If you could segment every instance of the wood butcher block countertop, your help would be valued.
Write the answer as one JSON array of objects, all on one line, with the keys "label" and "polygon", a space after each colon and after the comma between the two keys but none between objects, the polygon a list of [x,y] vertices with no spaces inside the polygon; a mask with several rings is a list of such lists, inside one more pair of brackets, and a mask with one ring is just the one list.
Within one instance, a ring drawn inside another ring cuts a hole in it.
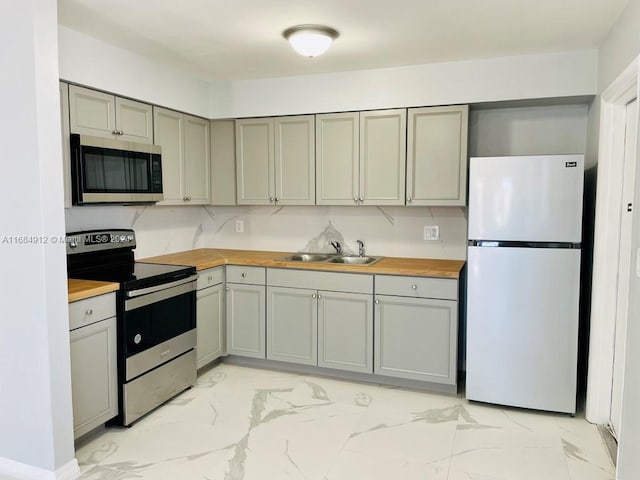
[{"label": "wood butcher block countertop", "polygon": [[425,259],[417,258],[387,257],[371,265],[348,265],[328,263],[301,262],[285,261],[281,259],[293,253],[289,252],[279,252],[244,250],[218,249],[208,249],[204,248],[153,257],[137,260],[141,262],[194,266],[198,271],[223,265],[235,265],[301,269],[358,273],[418,276],[458,279],[465,262],[460,260]]},{"label": "wood butcher block countertop", "polygon": [[68,302],[72,302],[104,294],[113,292],[119,289],[119,283],[76,279],[68,279]]}]

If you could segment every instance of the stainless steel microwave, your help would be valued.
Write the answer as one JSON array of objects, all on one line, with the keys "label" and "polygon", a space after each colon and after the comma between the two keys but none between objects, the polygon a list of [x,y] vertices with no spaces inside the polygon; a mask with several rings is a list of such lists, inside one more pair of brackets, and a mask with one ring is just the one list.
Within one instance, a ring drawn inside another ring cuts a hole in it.
[{"label": "stainless steel microwave", "polygon": [[116,204],[153,203],[163,199],[162,180],[161,150],[160,146],[75,134],[71,134],[71,159],[72,201],[73,205],[98,204]]}]

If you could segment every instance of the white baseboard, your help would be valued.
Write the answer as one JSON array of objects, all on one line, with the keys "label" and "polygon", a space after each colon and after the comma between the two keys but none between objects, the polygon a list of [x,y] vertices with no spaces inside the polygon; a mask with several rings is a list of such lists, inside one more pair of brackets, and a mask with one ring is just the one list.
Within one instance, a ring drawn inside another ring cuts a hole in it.
[{"label": "white baseboard", "polygon": [[0,480],[73,480],[79,475],[80,471],[77,461],[75,458],[65,464],[54,472],[29,465],[5,458],[0,457]]}]

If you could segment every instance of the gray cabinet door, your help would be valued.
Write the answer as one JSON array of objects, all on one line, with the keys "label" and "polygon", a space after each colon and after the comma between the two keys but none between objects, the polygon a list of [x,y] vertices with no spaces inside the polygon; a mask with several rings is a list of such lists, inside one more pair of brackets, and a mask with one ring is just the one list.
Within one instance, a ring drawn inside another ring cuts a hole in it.
[{"label": "gray cabinet door", "polygon": [[154,107],[154,143],[162,147],[162,175],[164,200],[159,204],[166,204],[171,205],[183,203],[183,171],[182,167],[184,160],[184,115],[178,112],[158,107]]},{"label": "gray cabinet door", "polygon": [[71,371],[74,438],[80,437],[118,414],[116,338],[116,318],[112,317],[71,331],[70,336]]},{"label": "gray cabinet door", "polygon": [[230,354],[258,358],[266,358],[265,331],[265,287],[261,285],[248,285],[228,283],[226,289],[226,318],[227,340],[227,352]]},{"label": "gray cabinet door", "polygon": [[359,198],[359,113],[354,111],[349,113],[341,113],[316,115],[316,204],[321,205],[358,205]]},{"label": "gray cabinet door", "polygon": [[360,162],[359,199],[363,205],[405,205],[406,128],[406,109],[389,110],[360,112]]},{"label": "gray cabinet door", "polygon": [[116,129],[123,133],[116,136],[119,140],[150,144],[153,144],[153,113],[151,105],[124,98],[115,97]]},{"label": "gray cabinet door", "polygon": [[268,331],[267,340],[267,358],[269,359],[309,365],[317,365],[317,294],[315,290],[287,288],[283,287],[267,287],[267,327]]},{"label": "gray cabinet door", "polygon": [[275,149],[275,202],[279,205],[315,205],[315,144],[314,115],[302,115],[289,117],[278,117],[274,119]]},{"label": "gray cabinet door", "polygon": [[373,373],[373,301],[371,295],[320,291],[318,309],[318,366],[365,373]]},{"label": "gray cabinet door", "polygon": [[457,338],[457,301],[420,298],[411,298],[377,295],[375,305],[375,319],[374,323],[375,343],[374,373],[384,375],[454,385],[456,384]]},{"label": "gray cabinet door", "polygon": [[196,117],[184,115],[184,162],[183,166],[184,194],[187,199],[187,203],[192,205],[207,204],[210,202],[210,157],[209,134],[209,121]]},{"label": "gray cabinet door", "polygon": [[466,201],[468,109],[467,104],[462,106],[415,108],[409,108],[407,171],[407,205],[446,206],[464,206]]},{"label": "gray cabinet door", "polygon": [[197,341],[196,354],[197,368],[200,368],[223,355],[224,351],[224,284],[219,284],[214,286],[202,289],[197,292]]},{"label": "gray cabinet door", "polygon": [[259,119],[245,119],[236,121],[237,201],[238,205],[268,205],[274,203],[275,195],[273,182],[274,176],[273,119],[267,118]]},{"label": "gray cabinet door", "polygon": [[115,107],[115,98],[113,95],[100,92],[70,84],[69,91],[70,125],[71,133],[75,133],[110,138],[116,138]]}]

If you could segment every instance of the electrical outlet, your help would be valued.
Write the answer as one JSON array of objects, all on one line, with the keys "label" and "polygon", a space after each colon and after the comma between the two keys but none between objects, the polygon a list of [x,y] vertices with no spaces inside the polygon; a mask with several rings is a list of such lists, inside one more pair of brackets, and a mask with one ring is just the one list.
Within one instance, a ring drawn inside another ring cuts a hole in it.
[{"label": "electrical outlet", "polygon": [[439,235],[439,226],[424,226],[424,240],[439,240],[440,236]]},{"label": "electrical outlet", "polygon": [[244,231],[244,221],[242,220],[236,220],[235,224],[236,226],[236,232],[239,233],[243,233]]}]

